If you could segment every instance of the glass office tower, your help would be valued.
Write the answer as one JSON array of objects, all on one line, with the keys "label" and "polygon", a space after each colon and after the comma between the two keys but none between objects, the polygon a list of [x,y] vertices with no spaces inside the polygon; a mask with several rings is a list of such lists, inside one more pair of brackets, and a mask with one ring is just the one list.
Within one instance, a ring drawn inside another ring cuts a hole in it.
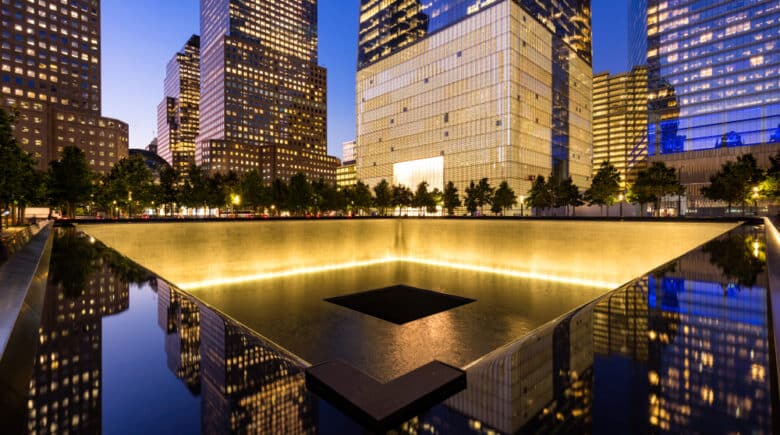
[{"label": "glass office tower", "polygon": [[372,186],[382,180],[409,185],[425,180],[434,188],[452,180],[462,192],[470,181],[486,177],[496,185],[505,179],[518,194],[527,193],[535,176],[553,173],[562,177],[571,176],[577,185],[588,186],[591,174],[591,25],[589,1],[471,0],[392,1],[362,0],[359,31],[357,86],[357,177]]},{"label": "glass office tower", "polygon": [[193,34],[180,52],[176,53],[168,63],[164,83],[164,97],[158,108],[158,154],[164,159],[176,170],[183,174],[187,174],[190,166],[194,165],[195,155],[195,144],[199,129],[200,71],[200,37]]},{"label": "glass office tower", "polygon": [[780,3],[775,0],[697,0],[631,0],[632,20],[646,19],[644,26],[633,26],[629,35],[630,52],[645,54],[631,57],[633,64],[647,63],[650,95],[648,137],[650,155],[761,144],[780,141],[780,83],[777,78],[780,66],[778,39],[780,32]]},{"label": "glass office tower", "polygon": [[593,86],[593,171],[595,175],[603,162],[612,163],[620,173],[621,190],[625,191],[629,185],[634,182],[639,171],[647,167],[647,72],[645,67],[634,67],[630,72],[612,75],[607,72],[594,75]]},{"label": "glass office tower", "polygon": [[287,179],[300,171],[311,178],[334,182],[338,159],[327,156],[326,123],[326,70],[317,64],[317,0],[201,0],[201,64],[200,133],[196,143],[195,160],[207,170],[219,172],[259,170],[267,182],[277,178]]}]

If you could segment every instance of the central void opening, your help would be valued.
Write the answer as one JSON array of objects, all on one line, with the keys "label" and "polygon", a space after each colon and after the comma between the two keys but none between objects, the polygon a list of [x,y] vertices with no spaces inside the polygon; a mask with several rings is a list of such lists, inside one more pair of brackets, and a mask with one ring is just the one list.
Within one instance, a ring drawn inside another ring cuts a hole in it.
[{"label": "central void opening", "polygon": [[326,301],[390,322],[400,325],[475,302],[475,299],[466,298],[404,285],[395,285],[388,287],[324,299]]}]

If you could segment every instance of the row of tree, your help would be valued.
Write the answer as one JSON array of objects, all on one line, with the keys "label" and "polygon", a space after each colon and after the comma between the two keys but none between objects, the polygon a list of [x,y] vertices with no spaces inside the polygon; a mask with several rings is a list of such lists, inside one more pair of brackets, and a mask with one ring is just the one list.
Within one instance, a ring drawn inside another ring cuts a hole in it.
[{"label": "row of tree", "polygon": [[620,174],[616,167],[608,162],[603,162],[594,176],[590,187],[583,192],[572,182],[571,178],[562,178],[552,175],[547,180],[542,176],[537,176],[526,200],[527,206],[537,210],[537,214],[543,210],[553,208],[563,208],[568,216],[570,208],[573,215],[577,207],[584,204],[594,205],[599,207],[610,206],[620,201],[624,200],[630,203],[640,204],[641,209],[646,204],[653,204],[655,213],[659,211],[661,199],[666,196],[673,195],[681,195],[685,194],[685,188],[681,184],[674,168],[667,167],[664,163],[656,162],[645,169],[638,172],[636,180],[626,192],[622,191],[620,183]]},{"label": "row of tree", "polygon": [[751,154],[740,155],[735,161],[726,161],[718,172],[710,177],[710,185],[702,188],[702,194],[708,199],[727,203],[729,211],[733,205],[741,206],[744,214],[745,208],[751,201],[755,203],[760,200],[769,199],[780,199],[780,152],[774,156],[770,156],[770,167],[765,170],[759,167],[756,158]]}]

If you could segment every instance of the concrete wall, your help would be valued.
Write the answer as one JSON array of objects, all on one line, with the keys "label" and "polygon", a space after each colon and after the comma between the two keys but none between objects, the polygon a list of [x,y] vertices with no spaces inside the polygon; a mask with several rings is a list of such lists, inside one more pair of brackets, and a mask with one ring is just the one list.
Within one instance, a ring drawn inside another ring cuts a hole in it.
[{"label": "concrete wall", "polygon": [[544,221],[496,220],[401,219],[368,220],[171,223],[82,225],[84,231],[166,279],[184,288],[189,288],[201,281],[252,276],[285,271],[383,259],[400,259],[431,262],[529,274],[545,279],[564,279],[583,284],[613,288],[675,258],[737,225],[720,223]]}]

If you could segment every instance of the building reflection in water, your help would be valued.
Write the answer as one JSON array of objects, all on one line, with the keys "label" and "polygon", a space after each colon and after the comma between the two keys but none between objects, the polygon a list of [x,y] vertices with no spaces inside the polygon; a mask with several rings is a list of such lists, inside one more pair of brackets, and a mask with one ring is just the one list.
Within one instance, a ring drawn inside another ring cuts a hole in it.
[{"label": "building reflection in water", "polygon": [[39,333],[39,345],[31,379],[28,406],[28,429],[30,433],[100,433],[102,414],[101,403],[101,376],[102,318],[126,311],[129,305],[129,282],[117,274],[117,270],[127,267],[112,262],[112,257],[101,255],[103,248],[94,244],[87,235],[70,230],[58,232],[54,240],[52,268],[47,286]]},{"label": "building reflection in water", "polygon": [[166,332],[165,345],[169,369],[195,394],[201,395],[203,433],[215,434],[242,431],[253,433],[313,433],[317,415],[316,401],[306,389],[302,363],[272,346],[189,296],[158,278],[158,322]]},{"label": "building reflection in water", "polygon": [[[558,318],[525,337],[486,356],[467,367],[468,389],[399,426],[396,433],[547,433],[652,433],[663,432],[772,433],[771,422],[766,275],[763,228],[741,227],[587,305]],[[163,331],[168,369],[200,400],[202,433],[360,433],[363,429],[305,389],[304,363],[160,279],[149,282],[157,291],[158,324]],[[99,432],[101,428],[101,318],[127,310],[129,283],[147,280],[148,274],[81,233],[65,232],[57,236],[40,333],[40,344],[30,388],[28,423],[29,432]]]},{"label": "building reflection in water", "polygon": [[594,315],[595,382],[594,431],[616,431],[625,433],[693,431],[703,433],[771,433],[768,332],[764,260],[754,243],[760,240],[752,230],[741,228],[712,242],[648,276],[608,296],[597,305]]}]

